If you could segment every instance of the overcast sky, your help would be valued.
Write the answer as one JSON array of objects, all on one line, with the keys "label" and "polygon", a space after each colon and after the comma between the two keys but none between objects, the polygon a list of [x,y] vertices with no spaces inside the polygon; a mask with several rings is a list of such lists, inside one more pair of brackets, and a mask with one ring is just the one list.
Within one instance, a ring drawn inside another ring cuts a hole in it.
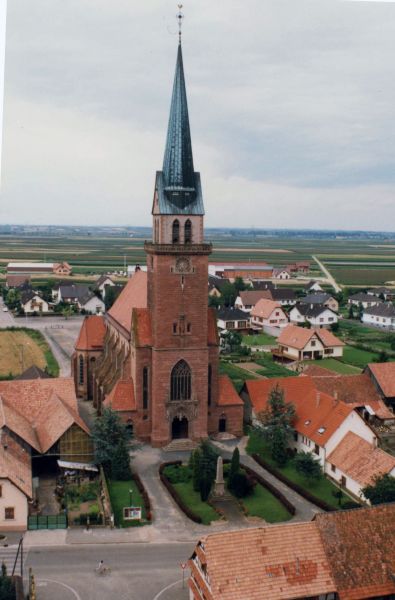
[{"label": "overcast sky", "polygon": [[[395,230],[395,3],[322,0],[186,0],[183,45],[195,165],[201,173],[208,226],[347,228]],[[165,0],[13,0],[8,4],[2,178],[0,217],[1,223],[149,225],[155,171],[161,169],[177,46],[176,2]]]}]

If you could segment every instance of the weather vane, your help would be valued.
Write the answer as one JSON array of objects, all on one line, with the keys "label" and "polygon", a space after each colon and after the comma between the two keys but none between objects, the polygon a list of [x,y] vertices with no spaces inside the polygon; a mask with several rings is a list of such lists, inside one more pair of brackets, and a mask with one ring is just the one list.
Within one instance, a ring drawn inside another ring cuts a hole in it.
[{"label": "weather vane", "polygon": [[184,16],[182,12],[183,5],[182,4],[178,4],[178,7],[179,11],[176,18],[177,18],[178,22],[179,34],[179,42],[181,45],[182,29],[182,22],[184,18]]}]

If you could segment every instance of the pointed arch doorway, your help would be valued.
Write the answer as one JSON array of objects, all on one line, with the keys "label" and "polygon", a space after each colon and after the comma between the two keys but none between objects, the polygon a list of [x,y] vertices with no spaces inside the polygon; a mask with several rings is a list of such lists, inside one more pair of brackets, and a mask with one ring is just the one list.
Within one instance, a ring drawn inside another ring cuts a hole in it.
[{"label": "pointed arch doorway", "polygon": [[180,419],[179,417],[175,417],[172,422],[172,439],[184,439],[188,438],[189,428],[188,420],[185,416]]}]

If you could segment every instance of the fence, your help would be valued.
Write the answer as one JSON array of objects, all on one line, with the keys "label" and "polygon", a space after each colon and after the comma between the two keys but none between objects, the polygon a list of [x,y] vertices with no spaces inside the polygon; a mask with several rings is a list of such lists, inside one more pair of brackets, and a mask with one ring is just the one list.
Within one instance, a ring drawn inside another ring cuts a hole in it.
[{"label": "fence", "polygon": [[67,529],[67,515],[64,513],[62,514],[46,516],[40,515],[29,516],[28,521],[28,529],[31,530],[56,529]]}]

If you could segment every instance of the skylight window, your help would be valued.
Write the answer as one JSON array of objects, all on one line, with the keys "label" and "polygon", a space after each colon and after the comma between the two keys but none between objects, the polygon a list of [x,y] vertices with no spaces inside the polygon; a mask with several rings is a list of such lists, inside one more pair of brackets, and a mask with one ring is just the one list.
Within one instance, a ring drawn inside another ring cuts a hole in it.
[{"label": "skylight window", "polygon": [[311,422],[311,420],[306,420],[304,423],[306,426],[310,424]]},{"label": "skylight window", "polygon": [[326,428],[325,427],[321,427],[318,429],[318,433],[323,434],[326,430]]}]

